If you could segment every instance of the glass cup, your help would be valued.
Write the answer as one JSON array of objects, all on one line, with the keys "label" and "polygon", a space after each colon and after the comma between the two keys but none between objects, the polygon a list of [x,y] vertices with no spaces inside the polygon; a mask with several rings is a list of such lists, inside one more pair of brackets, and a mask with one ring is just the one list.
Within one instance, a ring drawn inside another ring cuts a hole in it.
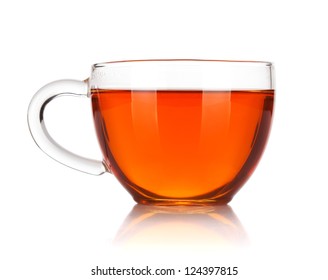
[{"label": "glass cup", "polygon": [[[271,126],[274,97],[273,66],[271,62],[253,61],[240,61],[172,59],[168,60],[118,61],[93,65],[90,78],[83,81],[71,80],[61,80],[47,84],[34,95],[28,110],[28,121],[31,133],[38,146],[52,158],[72,168],[92,174],[113,173],[120,182],[138,203],[162,205],[192,205],[227,204],[252,174],[264,150]],[[94,122],[97,136],[103,157],[101,161],[84,158],[61,147],[47,132],[43,116],[45,107],[53,98],[67,96],[87,96],[91,100]]]}]

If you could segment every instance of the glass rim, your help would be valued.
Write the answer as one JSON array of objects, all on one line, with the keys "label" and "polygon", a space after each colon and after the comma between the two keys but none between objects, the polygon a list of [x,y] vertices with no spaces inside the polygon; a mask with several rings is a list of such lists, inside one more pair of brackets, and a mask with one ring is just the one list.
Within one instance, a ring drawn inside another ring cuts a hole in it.
[{"label": "glass rim", "polygon": [[165,62],[173,62],[180,63],[178,62],[184,63],[182,62],[209,63],[216,63],[229,64],[256,65],[260,65],[268,67],[272,67],[273,63],[268,61],[246,60],[229,60],[209,59],[137,59],[133,60],[122,60],[103,62],[93,64],[92,67],[94,69],[105,67],[111,65],[123,64],[125,65],[131,63],[147,63],[156,62],[160,63]]}]

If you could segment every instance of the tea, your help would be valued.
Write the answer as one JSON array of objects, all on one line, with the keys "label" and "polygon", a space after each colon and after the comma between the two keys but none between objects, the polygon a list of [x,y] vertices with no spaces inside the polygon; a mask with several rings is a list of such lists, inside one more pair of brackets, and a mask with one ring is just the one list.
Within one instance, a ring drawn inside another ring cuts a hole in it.
[{"label": "tea", "polygon": [[274,95],[274,90],[235,90],[231,91],[181,90],[131,90],[109,89],[92,89],[91,92],[94,120],[99,141],[107,168],[112,171],[121,182],[139,203],[146,203],[150,200],[164,202],[173,198],[180,204],[196,202],[201,203],[218,202],[227,203],[249,177],[253,171],[263,151],[271,125]]}]

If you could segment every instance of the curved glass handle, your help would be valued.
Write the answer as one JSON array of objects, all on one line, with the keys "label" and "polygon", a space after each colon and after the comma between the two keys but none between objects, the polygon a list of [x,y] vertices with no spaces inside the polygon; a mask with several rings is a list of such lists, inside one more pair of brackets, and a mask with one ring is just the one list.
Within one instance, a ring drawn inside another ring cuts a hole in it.
[{"label": "curved glass handle", "polygon": [[59,80],[48,84],[43,87],[33,96],[28,109],[28,122],[30,131],[34,140],[39,147],[43,151],[52,158],[61,163],[76,170],[95,175],[100,175],[107,171],[105,166],[102,161],[89,159],[75,154],[67,150],[61,146],[51,137],[46,128],[44,121],[44,111],[47,104],[55,98],[63,96],[88,97],[88,86],[87,82],[75,80]]}]

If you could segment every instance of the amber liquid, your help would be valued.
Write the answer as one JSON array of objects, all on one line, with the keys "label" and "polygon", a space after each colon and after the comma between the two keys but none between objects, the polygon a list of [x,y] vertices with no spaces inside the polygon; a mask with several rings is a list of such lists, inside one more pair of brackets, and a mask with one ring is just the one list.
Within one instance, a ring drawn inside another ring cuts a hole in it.
[{"label": "amber liquid", "polygon": [[193,90],[125,90],[93,89],[91,93],[94,118],[97,134],[106,165],[139,203],[176,204],[194,204],[227,203],[251,175],[264,149],[271,125],[274,95],[274,90],[203,91]]}]

